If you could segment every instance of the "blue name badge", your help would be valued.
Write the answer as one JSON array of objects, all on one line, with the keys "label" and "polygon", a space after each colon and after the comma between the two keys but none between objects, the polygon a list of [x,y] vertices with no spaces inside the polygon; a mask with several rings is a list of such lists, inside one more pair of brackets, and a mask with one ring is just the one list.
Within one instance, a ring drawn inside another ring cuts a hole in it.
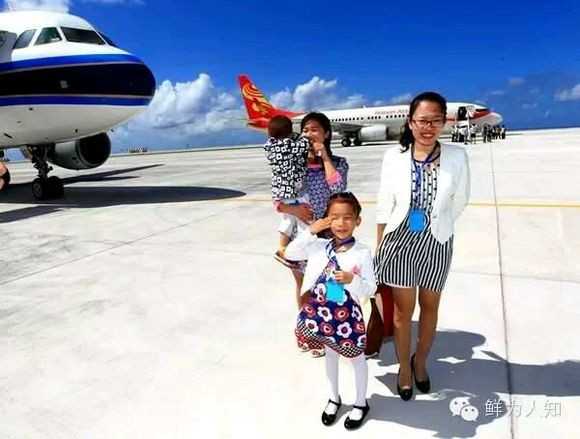
[{"label": "blue name badge", "polygon": [[409,222],[409,228],[411,232],[419,233],[425,230],[426,226],[426,217],[424,209],[411,209],[410,213]]},{"label": "blue name badge", "polygon": [[326,299],[333,302],[338,303],[344,303],[346,299],[344,285],[337,282],[333,280],[329,280],[325,283],[326,287]]}]

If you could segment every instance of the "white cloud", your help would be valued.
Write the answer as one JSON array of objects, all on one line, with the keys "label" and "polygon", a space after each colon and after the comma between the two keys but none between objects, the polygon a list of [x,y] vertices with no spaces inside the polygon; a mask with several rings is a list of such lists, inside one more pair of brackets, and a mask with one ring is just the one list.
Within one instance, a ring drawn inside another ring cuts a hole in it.
[{"label": "white cloud", "polygon": [[390,99],[390,103],[393,104],[409,104],[413,97],[411,93],[406,93],[394,97]]},{"label": "white cloud", "polygon": [[353,108],[360,107],[366,103],[366,99],[362,95],[358,94],[351,95],[344,98],[339,97],[336,90],[338,82],[337,80],[326,80],[314,75],[308,82],[296,86],[294,90],[286,89],[272,95],[271,100],[272,104],[278,107],[299,111],[323,110]]},{"label": "white cloud", "polygon": [[159,86],[151,103],[145,112],[136,117],[123,126],[115,130],[113,134],[113,140],[122,144],[129,144],[142,143],[148,140],[162,138],[168,144],[177,144],[190,143],[195,137],[219,133],[234,129],[242,129],[245,125],[244,120],[245,116],[238,98],[228,93],[216,89],[208,74],[202,73],[195,79],[188,82],[174,84],[168,80],[163,81]]},{"label": "white cloud", "polygon": [[490,95],[496,96],[500,96],[505,95],[505,91],[503,90],[501,90],[497,89],[499,90],[494,90],[490,92]]},{"label": "white cloud", "polygon": [[525,84],[525,79],[520,77],[511,77],[513,78],[509,78],[508,82],[510,86],[518,86],[523,84],[524,82]]},{"label": "white cloud", "polygon": [[5,4],[8,10],[46,10],[62,12],[68,12],[70,8],[71,0],[6,0]]},{"label": "white cloud", "polygon": [[[113,132],[112,137],[116,150],[138,145],[152,147],[173,146],[177,147],[216,144],[230,144],[253,143],[261,141],[262,137],[246,127],[246,113],[238,93],[231,94],[215,87],[209,75],[202,72],[195,80],[176,84],[166,80],[159,85],[154,98],[146,111]],[[357,93],[346,97],[338,97],[336,80],[327,80],[314,76],[310,81],[296,86],[294,90],[286,89],[272,94],[270,101],[276,107],[303,111],[361,107],[365,103],[365,97]]]},{"label": "white cloud", "polygon": [[287,89],[276,93],[271,96],[270,101],[275,107],[282,108],[290,109],[290,108],[294,109],[294,104],[293,95],[291,91]]},{"label": "white cloud", "polygon": [[555,99],[558,101],[569,101],[580,100],[580,83],[570,89],[559,91],[559,92],[555,94]]}]

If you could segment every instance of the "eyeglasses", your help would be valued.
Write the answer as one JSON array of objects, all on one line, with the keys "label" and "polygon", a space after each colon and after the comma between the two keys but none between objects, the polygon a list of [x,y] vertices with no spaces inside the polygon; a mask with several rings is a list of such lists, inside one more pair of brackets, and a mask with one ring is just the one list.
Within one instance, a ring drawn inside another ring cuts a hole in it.
[{"label": "eyeglasses", "polygon": [[425,119],[412,119],[412,123],[413,121],[417,126],[421,128],[425,128],[429,126],[432,126],[438,128],[443,126],[445,122],[445,119],[441,118],[436,118],[438,119],[431,119],[433,120]]}]

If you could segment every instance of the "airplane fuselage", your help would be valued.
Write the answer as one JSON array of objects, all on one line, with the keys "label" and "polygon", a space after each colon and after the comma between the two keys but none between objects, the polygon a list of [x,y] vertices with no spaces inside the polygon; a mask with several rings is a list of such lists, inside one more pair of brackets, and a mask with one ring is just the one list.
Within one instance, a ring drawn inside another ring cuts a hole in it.
[{"label": "airplane fuselage", "polygon": [[0,12],[0,148],[65,142],[105,132],[143,111],[152,99],[155,89],[155,80],[150,70],[140,59],[117,47],[107,38],[82,18],[65,14],[36,11]]},{"label": "airplane fuselage", "polygon": [[[322,111],[330,120],[336,126],[343,126],[347,127],[344,131],[349,131],[348,127],[352,125],[353,131],[358,127],[362,129],[381,126],[388,128],[390,134],[394,136],[398,135],[403,127],[407,119],[409,110],[409,105],[390,105],[392,106],[370,107],[366,107],[353,109]],[[458,116],[458,109],[461,107],[468,107],[473,109],[473,113],[469,120],[470,124],[479,126],[488,125],[492,126],[500,124],[503,120],[501,116],[480,105],[466,103],[450,102],[448,104],[446,124],[443,132],[449,132],[455,124],[459,123]],[[302,114],[293,118],[294,123],[298,125],[304,115]]]}]

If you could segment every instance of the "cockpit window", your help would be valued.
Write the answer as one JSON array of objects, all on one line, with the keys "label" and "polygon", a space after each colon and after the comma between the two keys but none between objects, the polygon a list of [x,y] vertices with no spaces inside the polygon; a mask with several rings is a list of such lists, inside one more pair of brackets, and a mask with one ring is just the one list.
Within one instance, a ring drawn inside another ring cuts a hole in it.
[{"label": "cockpit window", "polygon": [[99,33],[99,34],[109,45],[114,47],[118,47],[109,37],[102,33]]},{"label": "cockpit window", "polygon": [[105,43],[98,33],[92,30],[81,29],[65,27],[60,27],[67,41],[76,43],[80,43],[101,45],[105,45]]},{"label": "cockpit window", "polygon": [[27,47],[30,43],[36,31],[37,30],[27,30],[20,34],[20,35],[15,42],[13,49],[19,49]]},{"label": "cockpit window", "polygon": [[61,41],[62,39],[57,29],[57,28],[52,27],[50,28],[43,28],[36,41],[35,45],[49,44]]}]

